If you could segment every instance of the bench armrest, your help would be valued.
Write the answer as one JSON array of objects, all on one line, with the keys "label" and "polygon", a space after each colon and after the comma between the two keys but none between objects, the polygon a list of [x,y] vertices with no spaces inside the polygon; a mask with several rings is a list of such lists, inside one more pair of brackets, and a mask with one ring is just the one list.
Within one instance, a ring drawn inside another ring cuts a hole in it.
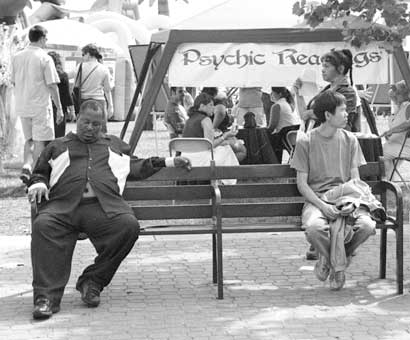
[{"label": "bench armrest", "polygon": [[217,181],[214,181],[212,184],[213,189],[212,198],[213,212],[213,216],[215,220],[216,225],[216,229],[221,232],[221,228],[222,228],[221,222],[222,216],[220,207],[222,202],[221,196],[221,192],[219,187]]},{"label": "bench armrest", "polygon": [[[381,181],[377,183],[376,188],[378,188],[380,192],[386,192],[386,194],[389,190],[394,196],[396,210],[394,222],[391,217],[390,219],[388,216],[388,220],[396,224],[398,229],[403,229],[403,202],[402,191],[399,185],[390,181],[384,180],[379,180]],[[386,204],[385,208],[387,214],[387,197],[386,200]]]}]

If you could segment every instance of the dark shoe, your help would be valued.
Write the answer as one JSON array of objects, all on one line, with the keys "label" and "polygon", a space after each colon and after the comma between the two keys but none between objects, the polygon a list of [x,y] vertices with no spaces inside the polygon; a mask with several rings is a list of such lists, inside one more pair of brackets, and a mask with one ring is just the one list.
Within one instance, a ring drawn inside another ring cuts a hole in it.
[{"label": "dark shoe", "polygon": [[311,245],[309,249],[306,253],[306,259],[309,260],[318,260],[318,253],[316,249],[312,246]]},{"label": "dark shoe", "polygon": [[319,258],[314,268],[314,272],[317,278],[321,281],[326,281],[329,275],[330,271],[330,267],[325,257],[319,254]]},{"label": "dark shoe", "polygon": [[59,305],[53,305],[50,301],[50,300],[44,297],[38,297],[34,305],[33,314],[33,318],[36,319],[46,319],[52,316],[52,314],[57,313],[61,310]]},{"label": "dark shoe", "polygon": [[332,274],[330,278],[330,289],[336,291],[342,289],[345,283],[345,272],[343,271],[339,271],[332,273]]},{"label": "dark shoe", "polygon": [[89,307],[97,307],[100,303],[100,294],[101,290],[99,286],[94,282],[90,280],[88,280],[83,283],[80,288],[81,296],[82,301]]},{"label": "dark shoe", "polygon": [[26,185],[28,185],[31,176],[31,172],[30,170],[26,168],[22,168],[21,173],[19,177],[22,182]]}]

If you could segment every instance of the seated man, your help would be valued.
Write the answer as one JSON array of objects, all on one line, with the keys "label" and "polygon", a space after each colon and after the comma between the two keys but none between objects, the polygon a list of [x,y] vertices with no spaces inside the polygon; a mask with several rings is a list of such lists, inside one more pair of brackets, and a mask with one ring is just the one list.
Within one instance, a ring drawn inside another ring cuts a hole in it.
[{"label": "seated man", "polygon": [[77,122],[77,133],[71,133],[50,143],[41,154],[29,182],[28,197],[31,203],[38,203],[38,213],[33,220],[31,248],[33,275],[33,290],[34,306],[33,315],[35,319],[47,318],[60,310],[60,304],[65,287],[69,279],[72,257],[78,234],[82,232],[86,233],[97,252],[94,264],[87,267],[79,278],[76,287],[80,291],[83,302],[90,307],[97,307],[100,302],[100,293],[104,287],[108,285],[122,261],[131,250],[139,235],[139,224],[131,209],[121,197],[128,175],[136,180],[149,177],[162,167],[171,166],[190,168],[190,161],[182,157],[138,159],[129,155],[130,147],[118,138],[101,132],[104,117],[100,106],[94,99],[82,103]]},{"label": "seated man", "polygon": [[297,183],[300,193],[305,197],[306,201],[302,214],[302,223],[308,241],[319,253],[319,259],[315,267],[315,273],[319,280],[325,281],[331,272],[330,281],[331,289],[336,290],[343,288],[345,280],[344,270],[348,265],[354,250],[370,236],[375,233],[375,223],[371,218],[368,210],[363,209],[361,205],[355,212],[354,224],[351,229],[350,238],[342,240],[342,248],[346,261],[342,267],[334,267],[332,260],[335,254],[331,252],[331,237],[330,230],[332,223],[342,216],[342,212],[333,205],[325,201],[325,194],[353,179],[360,180],[358,167],[365,163],[357,138],[350,132],[343,129],[347,122],[346,101],[343,95],[329,90],[322,93],[316,98],[314,106],[314,113],[318,119],[322,123],[319,127],[301,135],[297,142],[295,152],[290,165],[297,170]]}]

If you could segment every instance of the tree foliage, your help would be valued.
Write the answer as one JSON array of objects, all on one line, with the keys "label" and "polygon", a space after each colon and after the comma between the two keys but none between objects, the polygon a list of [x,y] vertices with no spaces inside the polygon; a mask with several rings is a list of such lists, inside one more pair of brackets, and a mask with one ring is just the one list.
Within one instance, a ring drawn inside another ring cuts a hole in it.
[{"label": "tree foliage", "polygon": [[377,41],[382,42],[385,47],[390,49],[401,44],[404,37],[410,33],[410,23],[407,3],[401,0],[328,0],[321,3],[315,1],[309,2],[305,0],[300,0],[294,3],[293,9],[293,13],[299,16],[303,16],[309,26],[315,28],[329,20],[333,20],[341,22],[341,28],[346,40],[350,42],[353,46],[359,47],[372,41]]}]

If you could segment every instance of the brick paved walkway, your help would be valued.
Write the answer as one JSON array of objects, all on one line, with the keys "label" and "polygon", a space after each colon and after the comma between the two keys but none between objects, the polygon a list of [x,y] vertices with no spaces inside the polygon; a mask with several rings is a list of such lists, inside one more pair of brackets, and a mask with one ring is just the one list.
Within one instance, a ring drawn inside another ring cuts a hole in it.
[{"label": "brick paved walkway", "polygon": [[83,306],[78,293],[74,288],[75,281],[84,266],[92,261],[95,253],[88,241],[78,242],[73,262],[73,272],[63,300],[61,312],[46,321],[31,320],[32,296],[31,290],[30,241],[29,236],[0,236],[0,340],[28,339],[83,340],[93,339],[104,340],[138,339],[157,340],[253,339],[342,340],[348,339],[367,340],[381,339],[410,340],[410,238],[408,233],[405,239],[405,296],[396,296],[393,272],[393,243],[389,243],[388,280],[378,280],[378,235],[369,240],[361,249],[348,271],[345,290],[332,293],[327,286],[317,281],[312,271],[314,262],[304,260],[306,244],[302,233],[230,235],[224,237],[225,259],[225,300],[215,300],[216,288],[211,282],[211,267],[210,236],[142,238],[122,266],[111,284],[102,294],[102,304],[95,310]]}]

